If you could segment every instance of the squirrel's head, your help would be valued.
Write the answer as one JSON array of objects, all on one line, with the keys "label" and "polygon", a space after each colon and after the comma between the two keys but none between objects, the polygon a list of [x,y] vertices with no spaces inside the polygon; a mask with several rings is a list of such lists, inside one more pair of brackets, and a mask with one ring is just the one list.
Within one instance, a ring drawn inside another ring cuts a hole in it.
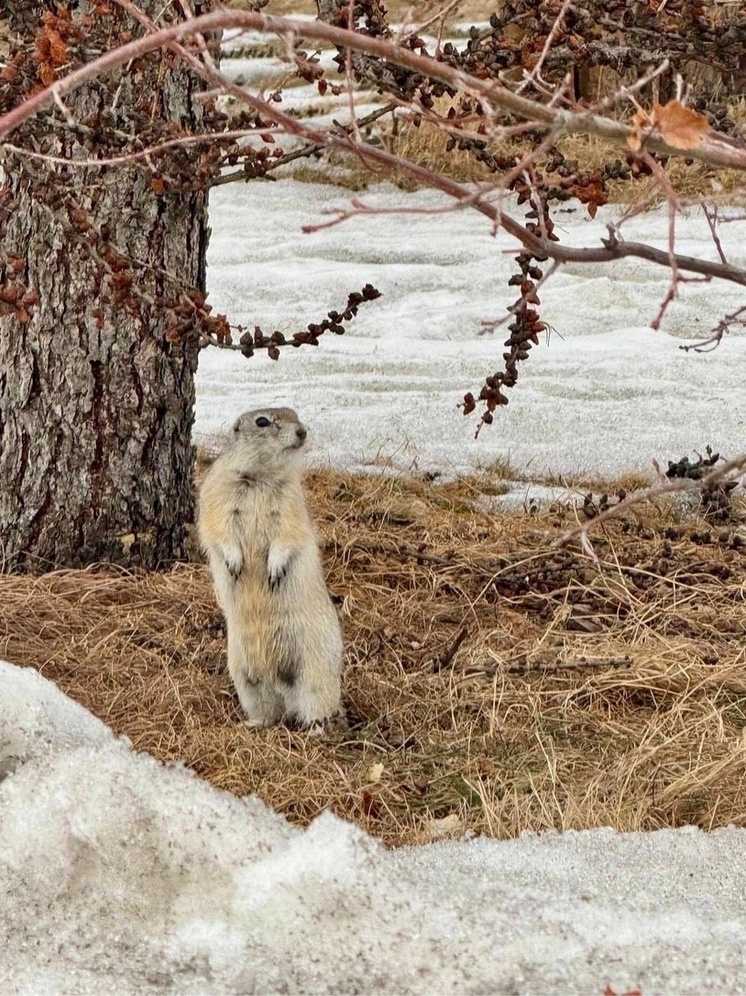
[{"label": "squirrel's head", "polygon": [[237,449],[246,450],[256,455],[256,462],[267,465],[267,469],[277,465],[283,466],[295,461],[296,456],[304,445],[307,437],[307,432],[294,410],[287,408],[270,408],[254,410],[244,413],[235,422],[232,433],[233,446]]}]

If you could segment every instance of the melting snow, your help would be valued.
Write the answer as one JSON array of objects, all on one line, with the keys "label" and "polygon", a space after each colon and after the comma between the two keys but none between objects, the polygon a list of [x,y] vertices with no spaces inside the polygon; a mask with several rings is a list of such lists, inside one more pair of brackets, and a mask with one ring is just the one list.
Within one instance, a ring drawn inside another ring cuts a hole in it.
[{"label": "melting snow", "polygon": [[304,831],[292,827],[255,798],[239,799],[212,787],[178,765],[166,767],[130,747],[34,671],[0,663],[0,889],[2,896],[0,990],[4,994],[236,993],[601,993],[608,984],[618,993],[639,987],[646,993],[738,993],[746,986],[746,830],[726,829],[707,834],[693,829],[625,834],[607,830],[524,836],[504,843],[477,838],[388,851],[351,825],[324,813]]},{"label": "melting snow", "polygon": [[[509,392],[510,405],[496,413],[494,425],[474,440],[475,417],[465,419],[456,407],[467,390],[477,392],[485,376],[500,368],[506,329],[479,336],[481,321],[502,317],[516,294],[506,283],[513,270],[510,239],[471,210],[428,215],[372,214],[312,234],[302,235],[301,226],[330,220],[326,212],[350,207],[350,191],[286,180],[215,189],[211,203],[213,233],[209,258],[210,301],[234,323],[292,334],[344,305],[348,293],[371,281],[382,293],[382,299],[363,305],[345,337],[324,335],[318,348],[284,349],[277,363],[260,354],[247,361],[238,353],[204,350],[199,366],[196,426],[198,439],[221,433],[242,410],[271,402],[296,408],[310,427],[316,463],[355,469],[381,464],[395,469],[462,473],[506,459],[522,477],[583,473],[612,477],[628,471],[651,471],[654,458],[662,464],[710,445],[732,458],[744,448],[746,396],[743,387],[746,335],[732,335],[713,353],[686,353],[678,347],[703,335],[726,312],[742,304],[741,288],[720,283],[686,283],[668,313],[664,332],[648,328],[667,290],[666,270],[635,260],[561,268],[540,291],[542,317],[556,330],[521,364],[520,383]],[[597,246],[616,210],[607,206],[591,221],[580,206],[573,214],[560,215],[563,241],[574,245]],[[425,190],[411,196],[385,184],[359,196],[370,208],[396,209],[413,203],[436,210],[450,205],[442,196]],[[679,222],[679,252],[715,257],[705,218],[695,209]],[[631,220],[624,227],[626,238],[666,246],[667,216],[661,209]],[[734,224],[724,227],[725,250],[733,263],[746,265],[746,249]]]}]

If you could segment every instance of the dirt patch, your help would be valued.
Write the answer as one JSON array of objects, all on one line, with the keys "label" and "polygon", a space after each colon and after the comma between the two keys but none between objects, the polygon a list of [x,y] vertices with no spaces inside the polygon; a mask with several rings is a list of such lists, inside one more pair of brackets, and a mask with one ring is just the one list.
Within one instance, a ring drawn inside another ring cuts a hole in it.
[{"label": "dirt patch", "polygon": [[[37,669],[141,749],[165,761],[181,761],[213,783],[238,794],[254,792],[293,821],[306,822],[326,807],[393,844],[423,841],[445,833],[479,832],[506,838],[526,829],[612,827],[627,830],[683,825],[746,825],[746,551],[743,528],[736,523],[713,525],[673,502],[638,508],[606,526],[594,539],[598,565],[578,550],[552,550],[551,543],[579,514],[573,503],[530,515],[485,512],[477,505],[483,481],[448,483],[320,473],[308,479],[324,547],[331,589],[340,609],[346,640],[345,692],[350,731],[314,737],[282,727],[261,733],[246,730],[225,667],[222,623],[205,566],[180,564],[162,575],[97,569],[0,578],[0,657]],[[744,514],[743,501],[735,499],[735,518]]]}]

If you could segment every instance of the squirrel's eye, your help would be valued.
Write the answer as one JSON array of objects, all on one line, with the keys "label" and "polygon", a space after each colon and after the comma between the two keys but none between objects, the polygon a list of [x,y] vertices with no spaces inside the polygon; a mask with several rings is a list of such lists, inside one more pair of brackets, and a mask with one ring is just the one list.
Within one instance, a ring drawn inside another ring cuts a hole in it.
[{"label": "squirrel's eye", "polygon": [[258,416],[255,421],[255,424],[257,427],[264,428],[271,424],[269,419],[263,416]]}]

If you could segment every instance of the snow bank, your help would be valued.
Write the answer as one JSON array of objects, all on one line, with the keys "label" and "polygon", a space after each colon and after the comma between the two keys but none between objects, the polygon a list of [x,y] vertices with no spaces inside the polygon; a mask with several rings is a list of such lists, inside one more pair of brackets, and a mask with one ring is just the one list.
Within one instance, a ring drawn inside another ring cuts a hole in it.
[{"label": "snow bank", "polygon": [[609,984],[619,993],[639,985],[644,992],[735,993],[746,989],[746,831],[731,829],[706,834],[693,829],[629,835],[603,831],[523,837],[515,841],[470,840],[388,852],[353,826],[324,813],[305,832],[292,827],[254,798],[240,800],[215,789],[180,767],[166,767],[130,747],[32,670],[0,663],[0,759],[5,775],[0,782],[0,892],[2,896],[0,990],[3,994],[140,993],[389,993],[600,992]]},{"label": "snow bank", "polygon": [[[742,451],[746,411],[742,374],[746,360],[746,335],[732,335],[712,354],[684,353],[678,346],[701,336],[725,313],[743,304],[740,288],[720,282],[684,284],[661,333],[648,328],[669,286],[667,270],[629,258],[613,264],[563,266],[540,291],[542,317],[557,331],[533,350],[493,427],[474,440],[475,418],[465,419],[456,408],[467,390],[478,391],[486,375],[501,367],[505,326],[493,335],[478,336],[482,320],[502,317],[516,296],[506,283],[514,268],[511,239],[475,212],[457,211],[430,215],[372,214],[305,236],[300,227],[329,220],[325,212],[350,207],[350,191],[288,180],[217,188],[211,194],[208,282],[211,304],[234,322],[292,334],[344,305],[348,293],[371,281],[384,296],[363,307],[345,337],[324,336],[318,349],[286,349],[277,363],[260,354],[248,361],[238,353],[203,350],[197,377],[196,434],[203,439],[226,429],[240,412],[269,402],[295,407],[309,426],[314,462],[350,469],[370,467],[460,473],[507,458],[518,472],[540,479],[546,472],[612,476],[629,471],[651,470],[652,460],[678,459],[709,444],[731,458]],[[597,246],[619,209],[603,207],[594,220],[577,204],[572,213],[558,214],[558,231],[565,245]],[[439,211],[452,205],[443,196],[426,190],[407,195],[388,184],[357,195],[370,208],[394,210],[413,205]],[[706,219],[697,209],[677,222],[679,252],[716,258]],[[660,209],[632,219],[623,228],[626,238],[666,247],[668,218]],[[746,266],[746,250],[738,223],[722,226],[729,261]]]}]

